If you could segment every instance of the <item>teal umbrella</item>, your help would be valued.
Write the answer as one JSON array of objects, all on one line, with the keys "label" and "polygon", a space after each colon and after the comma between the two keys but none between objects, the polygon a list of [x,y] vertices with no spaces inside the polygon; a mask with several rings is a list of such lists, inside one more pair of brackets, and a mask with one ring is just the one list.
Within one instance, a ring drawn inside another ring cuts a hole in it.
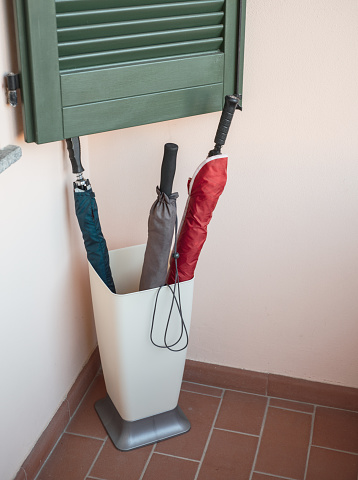
[{"label": "teal umbrella", "polygon": [[108,251],[105,239],[102,232],[100,224],[96,199],[89,180],[83,178],[83,174],[84,170],[81,163],[81,153],[79,137],[74,137],[66,140],[73,173],[77,174],[77,178],[74,184],[74,192],[75,208],[76,214],[83,238],[88,260],[96,272],[111,291],[115,294],[115,288],[110,267]]}]

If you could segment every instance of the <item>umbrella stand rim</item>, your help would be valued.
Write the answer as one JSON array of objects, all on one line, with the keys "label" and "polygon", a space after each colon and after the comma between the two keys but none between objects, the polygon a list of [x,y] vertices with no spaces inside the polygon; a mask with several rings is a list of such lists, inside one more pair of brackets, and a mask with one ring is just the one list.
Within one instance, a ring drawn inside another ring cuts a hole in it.
[{"label": "umbrella stand rim", "polygon": [[[95,269],[89,261],[87,260],[88,266],[92,269],[94,274],[97,275],[103,284],[103,285],[109,293],[115,296],[124,296],[140,294],[144,292],[149,292],[154,290],[158,290],[163,287],[167,287],[174,286],[174,283],[170,284],[166,284],[160,287],[154,287],[149,289],[143,290],[139,290],[132,292],[124,293],[112,292],[110,289],[103,280],[98,274]],[[194,281],[195,277],[195,276],[190,279],[182,281],[179,281],[180,285],[190,282]],[[113,251],[119,250],[123,250],[120,248],[110,251],[109,252],[109,253]],[[130,247],[123,247],[126,248],[132,248]]]}]

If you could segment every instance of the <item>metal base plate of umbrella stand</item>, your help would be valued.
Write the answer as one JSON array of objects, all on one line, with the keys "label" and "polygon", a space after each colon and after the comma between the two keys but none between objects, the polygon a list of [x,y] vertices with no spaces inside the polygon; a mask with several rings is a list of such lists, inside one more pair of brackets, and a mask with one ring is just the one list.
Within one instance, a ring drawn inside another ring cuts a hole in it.
[{"label": "metal base plate of umbrella stand", "polygon": [[164,440],[190,431],[190,423],[179,406],[172,410],[149,417],[130,422],[123,419],[119,414],[109,396],[108,395],[95,403],[95,408],[108,434],[116,448],[122,451],[127,451]]}]

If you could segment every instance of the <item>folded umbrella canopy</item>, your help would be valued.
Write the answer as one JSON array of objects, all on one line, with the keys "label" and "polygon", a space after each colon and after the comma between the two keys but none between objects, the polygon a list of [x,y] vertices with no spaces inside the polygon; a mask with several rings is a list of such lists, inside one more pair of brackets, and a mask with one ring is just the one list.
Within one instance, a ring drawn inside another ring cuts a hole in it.
[{"label": "folded umbrella canopy", "polygon": [[219,198],[224,189],[227,179],[227,167],[228,157],[221,154],[221,148],[225,143],[229,128],[239,99],[235,96],[226,96],[225,103],[215,138],[215,148],[210,151],[207,159],[201,163],[188,183],[188,198],[179,231],[177,242],[177,258],[171,259],[167,280],[168,285],[175,283],[178,278],[180,282],[192,279],[200,253],[207,237],[207,228]]},{"label": "folded umbrella canopy", "polygon": [[150,210],[148,221],[148,236],[139,290],[144,290],[164,286],[167,274],[169,257],[177,215],[176,199],[178,198],[178,193],[172,193],[172,187],[176,166],[176,159],[178,148],[177,144],[167,143],[164,148],[164,154],[162,163],[160,187],[157,187],[157,198]]},{"label": "folded umbrella canopy", "polygon": [[100,225],[98,213],[98,209],[94,193],[88,179],[84,179],[82,174],[84,170],[81,163],[81,158],[80,141],[78,137],[74,137],[66,140],[73,173],[77,174],[77,179],[74,183],[74,189],[75,211],[82,234],[87,254],[87,258],[97,273],[110,290],[115,294],[115,288],[110,268],[108,250]]},{"label": "folded umbrella canopy", "polygon": [[[169,256],[175,230],[173,259],[176,259],[177,219],[177,210],[176,205],[177,193],[171,193],[176,167],[176,159],[178,148],[177,144],[165,144],[161,172],[160,188],[157,187],[157,198],[150,211],[148,222],[148,237],[140,282],[139,290],[157,288],[150,332],[150,340],[154,346],[174,352],[179,352],[186,349],[188,345],[188,331],[183,316],[179,283],[175,282],[174,288],[165,284],[168,270]],[[158,343],[154,336],[158,337],[159,331],[154,335],[154,327],[159,299],[159,295],[164,286],[171,290],[172,298],[168,311],[168,315],[163,334],[162,342]],[[179,327],[177,339],[169,341],[170,324],[179,320]],[[184,345],[178,344],[184,338]],[[177,314],[173,315],[175,309],[177,309]]]}]

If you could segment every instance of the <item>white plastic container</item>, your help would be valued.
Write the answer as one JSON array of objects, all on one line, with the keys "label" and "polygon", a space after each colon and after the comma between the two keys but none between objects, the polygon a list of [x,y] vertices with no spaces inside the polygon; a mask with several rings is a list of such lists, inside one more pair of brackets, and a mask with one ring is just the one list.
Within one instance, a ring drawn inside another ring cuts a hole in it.
[{"label": "white plastic container", "polygon": [[[95,322],[99,348],[105,382],[108,395],[120,417],[121,423],[136,422],[136,431],[142,419],[154,418],[165,412],[176,411],[186,357],[186,349],[176,352],[154,346],[150,339],[151,328],[158,288],[144,291],[138,291],[139,282],[144,258],[145,244],[120,249],[109,252],[111,269],[117,293],[113,295],[90,265],[90,279]],[[162,345],[171,305],[174,297],[169,287],[163,286],[159,293],[154,321],[153,338],[155,343]],[[180,283],[180,297],[183,317],[188,334],[190,327],[194,280]],[[177,308],[174,303],[168,329],[167,344],[171,345],[179,339],[182,331],[182,322]],[[111,436],[117,448],[126,450],[140,446],[127,439],[122,449]],[[172,348],[177,350],[185,347],[187,338],[183,331],[182,339]],[[149,434],[150,440],[143,444],[152,443],[161,439]],[[148,421],[143,423],[148,437]],[[168,430],[167,420],[163,429]]]}]

